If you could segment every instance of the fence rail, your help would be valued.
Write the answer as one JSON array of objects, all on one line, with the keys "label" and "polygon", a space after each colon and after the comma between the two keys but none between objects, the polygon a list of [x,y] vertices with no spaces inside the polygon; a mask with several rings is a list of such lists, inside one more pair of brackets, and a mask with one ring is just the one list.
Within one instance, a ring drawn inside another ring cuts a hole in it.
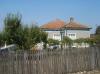
[{"label": "fence rail", "polygon": [[86,49],[82,48],[78,49],[74,48],[70,49],[57,50],[51,51],[53,50],[46,51],[48,50],[34,51],[19,51],[11,53],[1,54],[0,55],[0,74],[64,74],[76,72],[83,71],[88,71],[100,69],[100,50],[98,48],[94,48],[95,47],[91,48],[84,48]]}]

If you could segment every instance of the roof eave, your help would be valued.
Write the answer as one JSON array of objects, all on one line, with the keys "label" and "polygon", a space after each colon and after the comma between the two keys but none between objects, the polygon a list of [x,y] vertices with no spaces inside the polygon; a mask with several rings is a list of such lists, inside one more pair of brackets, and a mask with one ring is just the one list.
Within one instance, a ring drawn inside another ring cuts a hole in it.
[{"label": "roof eave", "polygon": [[66,28],[64,29],[71,30],[90,30],[92,28]]},{"label": "roof eave", "polygon": [[57,29],[49,28],[41,28],[42,30],[47,31],[58,31],[62,28],[55,28]]}]

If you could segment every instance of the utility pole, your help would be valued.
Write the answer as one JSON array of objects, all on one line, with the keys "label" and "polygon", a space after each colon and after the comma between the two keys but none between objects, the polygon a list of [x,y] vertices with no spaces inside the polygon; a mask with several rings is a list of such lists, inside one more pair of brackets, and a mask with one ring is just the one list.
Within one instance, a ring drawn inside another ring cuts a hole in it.
[{"label": "utility pole", "polygon": [[62,43],[64,34],[64,29],[62,28],[60,29],[61,39],[61,50],[63,47]]}]

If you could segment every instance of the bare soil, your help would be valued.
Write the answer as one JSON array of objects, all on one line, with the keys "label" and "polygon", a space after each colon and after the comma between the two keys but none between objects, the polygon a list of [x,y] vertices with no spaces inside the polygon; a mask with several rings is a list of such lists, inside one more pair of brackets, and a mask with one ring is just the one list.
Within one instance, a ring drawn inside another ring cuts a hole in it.
[{"label": "bare soil", "polygon": [[71,74],[100,74],[100,71],[95,70],[93,71],[88,71],[87,73],[87,71],[74,73],[68,73]]}]

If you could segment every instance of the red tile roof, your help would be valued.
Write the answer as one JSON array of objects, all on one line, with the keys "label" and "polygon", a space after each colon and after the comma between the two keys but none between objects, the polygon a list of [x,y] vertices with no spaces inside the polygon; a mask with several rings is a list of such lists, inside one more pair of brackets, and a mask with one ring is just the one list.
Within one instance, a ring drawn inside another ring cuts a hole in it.
[{"label": "red tile roof", "polygon": [[43,29],[50,29],[54,30],[55,29],[59,29],[63,27],[65,23],[65,22],[59,19],[57,19],[55,20],[43,25],[43,26],[40,27]]},{"label": "red tile roof", "polygon": [[89,27],[85,25],[80,24],[73,21],[72,21],[68,23],[64,26],[64,27],[68,29],[89,29]]},{"label": "red tile roof", "polygon": [[69,29],[77,29],[75,30],[80,29],[91,29],[87,26],[83,25],[76,22],[75,23],[73,18],[70,18],[70,22],[66,23],[64,21],[57,19],[48,23],[43,25],[44,26],[41,26],[42,29],[46,29],[53,30],[59,29],[63,27]]}]

